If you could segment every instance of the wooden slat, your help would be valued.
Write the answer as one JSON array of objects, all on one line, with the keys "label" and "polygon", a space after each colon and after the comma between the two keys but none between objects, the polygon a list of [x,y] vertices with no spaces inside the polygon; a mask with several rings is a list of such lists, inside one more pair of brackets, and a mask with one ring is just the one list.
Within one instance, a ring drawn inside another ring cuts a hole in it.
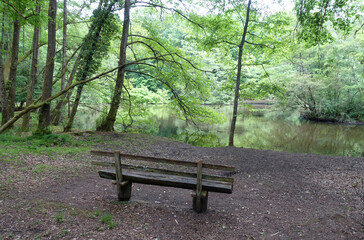
[{"label": "wooden slat", "polygon": [[[177,171],[164,169],[147,167],[141,166],[137,166],[125,164],[121,164],[121,167],[125,169],[129,169],[138,171],[149,172],[159,173],[164,174],[182,176],[194,178],[198,178],[196,173],[192,173]],[[201,179],[206,179],[210,180],[227,182],[232,183],[234,182],[234,179],[229,177],[224,177],[212,175],[209,175],[203,174]],[[115,163],[110,162],[106,162],[92,161],[91,163],[92,165],[108,167],[115,167]]]},{"label": "wooden slat", "polygon": [[114,155],[115,167],[115,172],[116,172],[115,176],[117,185],[117,189],[118,199],[121,200],[123,196],[123,193],[121,183],[123,182],[123,178],[122,171],[121,162],[120,151],[115,151]]},{"label": "wooden slat", "polygon": [[203,161],[201,160],[200,159],[197,163],[197,176],[196,193],[197,195],[195,201],[196,199],[196,210],[197,212],[201,212],[201,201],[202,183],[202,167]]},{"label": "wooden slat", "polygon": [[[130,181],[134,183],[140,183],[144,184],[165,186],[181,188],[196,190],[196,179],[191,178],[182,176],[176,176],[154,173],[141,172],[125,169],[123,172],[123,180]],[[233,187],[233,183],[227,183],[209,180],[202,180],[202,191],[208,191],[226,193],[232,193]],[[108,179],[115,180],[115,169],[100,170],[99,173],[100,177]]]},{"label": "wooden slat", "polygon": [[[121,153],[120,155],[125,158],[133,160],[138,160],[152,162],[162,163],[178,165],[193,167],[197,167],[197,162],[189,162],[185,161],[177,160],[162,158],[158,158],[146,156],[133,155],[129,154]],[[204,168],[227,171],[235,171],[235,167],[231,166],[213,164],[209,164],[203,163],[203,168]],[[92,150],[91,153],[95,155],[102,156],[107,156],[111,157],[115,154],[113,152]]]}]

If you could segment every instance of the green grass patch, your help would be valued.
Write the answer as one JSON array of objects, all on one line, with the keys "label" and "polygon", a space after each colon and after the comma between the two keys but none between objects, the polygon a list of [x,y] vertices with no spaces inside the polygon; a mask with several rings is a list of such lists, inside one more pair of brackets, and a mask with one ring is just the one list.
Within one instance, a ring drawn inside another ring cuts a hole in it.
[{"label": "green grass patch", "polygon": [[113,216],[110,214],[107,213],[103,214],[100,220],[100,222],[104,224],[108,224],[109,228],[109,229],[113,229],[116,224],[117,223],[113,221]]},{"label": "green grass patch", "polygon": [[38,135],[26,136],[22,137],[19,133],[10,131],[6,133],[0,134],[0,146],[2,150],[0,154],[0,159],[8,159],[5,161],[15,161],[16,157],[20,154],[45,154],[51,156],[55,154],[59,155],[59,154],[63,155],[68,154],[77,155],[89,151],[93,145],[93,141],[86,141],[78,140],[74,137],[67,134],[54,134]]},{"label": "green grass patch", "polygon": [[0,158],[0,162],[8,163],[14,165],[23,166],[24,164],[24,162],[18,159],[10,158],[1,158],[1,156],[4,156],[5,154],[3,155],[3,153],[0,153]]},{"label": "green grass patch", "polygon": [[38,164],[37,166],[36,164],[33,170],[34,174],[35,172],[36,174],[45,172],[50,170],[54,167],[44,164]]}]

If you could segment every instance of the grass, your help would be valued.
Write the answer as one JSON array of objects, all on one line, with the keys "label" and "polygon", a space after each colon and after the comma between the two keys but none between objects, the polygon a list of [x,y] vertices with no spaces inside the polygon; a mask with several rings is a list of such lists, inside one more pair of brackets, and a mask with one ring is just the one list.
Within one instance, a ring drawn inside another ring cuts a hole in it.
[{"label": "grass", "polygon": [[110,214],[106,213],[104,214],[103,214],[100,220],[100,222],[104,224],[108,224],[109,228],[109,229],[113,229],[115,226],[116,224],[117,223],[113,221],[113,216]]},{"label": "grass", "polygon": [[104,214],[103,214],[100,220],[101,223],[107,223],[111,221],[112,221],[113,217],[111,214],[106,213]]},{"label": "grass", "polygon": [[36,164],[33,170],[34,174],[35,172],[36,174],[45,172],[50,170],[54,167],[44,164],[38,164],[37,166]]},{"label": "grass", "polygon": [[31,154],[35,154],[39,155],[44,154],[51,156],[57,154],[69,154],[76,155],[90,150],[93,143],[93,141],[84,141],[78,140],[74,137],[70,135],[66,134],[51,134],[43,135],[21,136],[18,132],[14,131],[10,131],[0,135],[0,147],[3,149],[0,153],[0,161],[13,162],[19,163],[16,157],[22,153]]}]

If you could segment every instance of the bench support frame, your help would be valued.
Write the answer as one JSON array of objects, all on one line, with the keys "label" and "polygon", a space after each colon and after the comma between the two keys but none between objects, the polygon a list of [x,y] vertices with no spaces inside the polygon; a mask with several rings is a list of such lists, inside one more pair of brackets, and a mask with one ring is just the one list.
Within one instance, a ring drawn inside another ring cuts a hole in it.
[{"label": "bench support frame", "polygon": [[116,151],[114,155],[115,164],[116,180],[117,190],[118,200],[121,201],[129,201],[131,197],[132,183],[132,182],[127,181],[123,181],[122,171],[121,164],[121,158],[120,151]]},{"label": "bench support frame", "polygon": [[207,211],[208,199],[208,191],[202,191],[199,199],[197,196],[197,194],[195,190],[191,193],[192,199],[193,210],[194,210],[199,213],[202,213]]}]

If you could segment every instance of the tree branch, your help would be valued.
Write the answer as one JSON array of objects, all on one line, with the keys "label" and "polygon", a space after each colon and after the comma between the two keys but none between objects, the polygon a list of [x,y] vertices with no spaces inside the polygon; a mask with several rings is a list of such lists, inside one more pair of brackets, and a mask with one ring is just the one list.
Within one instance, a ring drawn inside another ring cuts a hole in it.
[{"label": "tree branch", "polygon": [[145,4],[148,6],[143,6],[143,5],[140,7],[159,7],[159,8],[168,10],[174,12],[178,14],[182,17],[186,19],[188,21],[195,25],[196,25],[202,29],[205,29],[203,28],[205,27],[200,24],[195,22],[189,18],[180,11],[173,8],[169,8],[164,6],[152,3],[144,2],[135,2],[138,3]]},{"label": "tree branch", "polygon": [[164,84],[172,93],[173,95],[177,100],[178,105],[181,109],[183,112],[183,114],[187,121],[189,120],[195,125],[197,124],[194,122],[192,114],[189,108],[180,97],[178,93],[174,90],[174,88],[170,86],[170,84],[163,80],[152,75],[147,73],[129,70],[125,70],[128,72],[131,72],[140,74],[145,75],[149,77],[157,80]]},{"label": "tree branch", "polygon": [[276,48],[263,44],[249,42],[245,40],[245,43],[252,45],[263,47],[270,48],[270,49],[274,49]]},{"label": "tree branch", "polygon": [[28,16],[24,16],[17,8],[7,1],[5,0],[1,0],[2,2],[6,4],[10,7],[21,17],[26,20],[27,19],[35,15],[37,14],[32,14]]}]

